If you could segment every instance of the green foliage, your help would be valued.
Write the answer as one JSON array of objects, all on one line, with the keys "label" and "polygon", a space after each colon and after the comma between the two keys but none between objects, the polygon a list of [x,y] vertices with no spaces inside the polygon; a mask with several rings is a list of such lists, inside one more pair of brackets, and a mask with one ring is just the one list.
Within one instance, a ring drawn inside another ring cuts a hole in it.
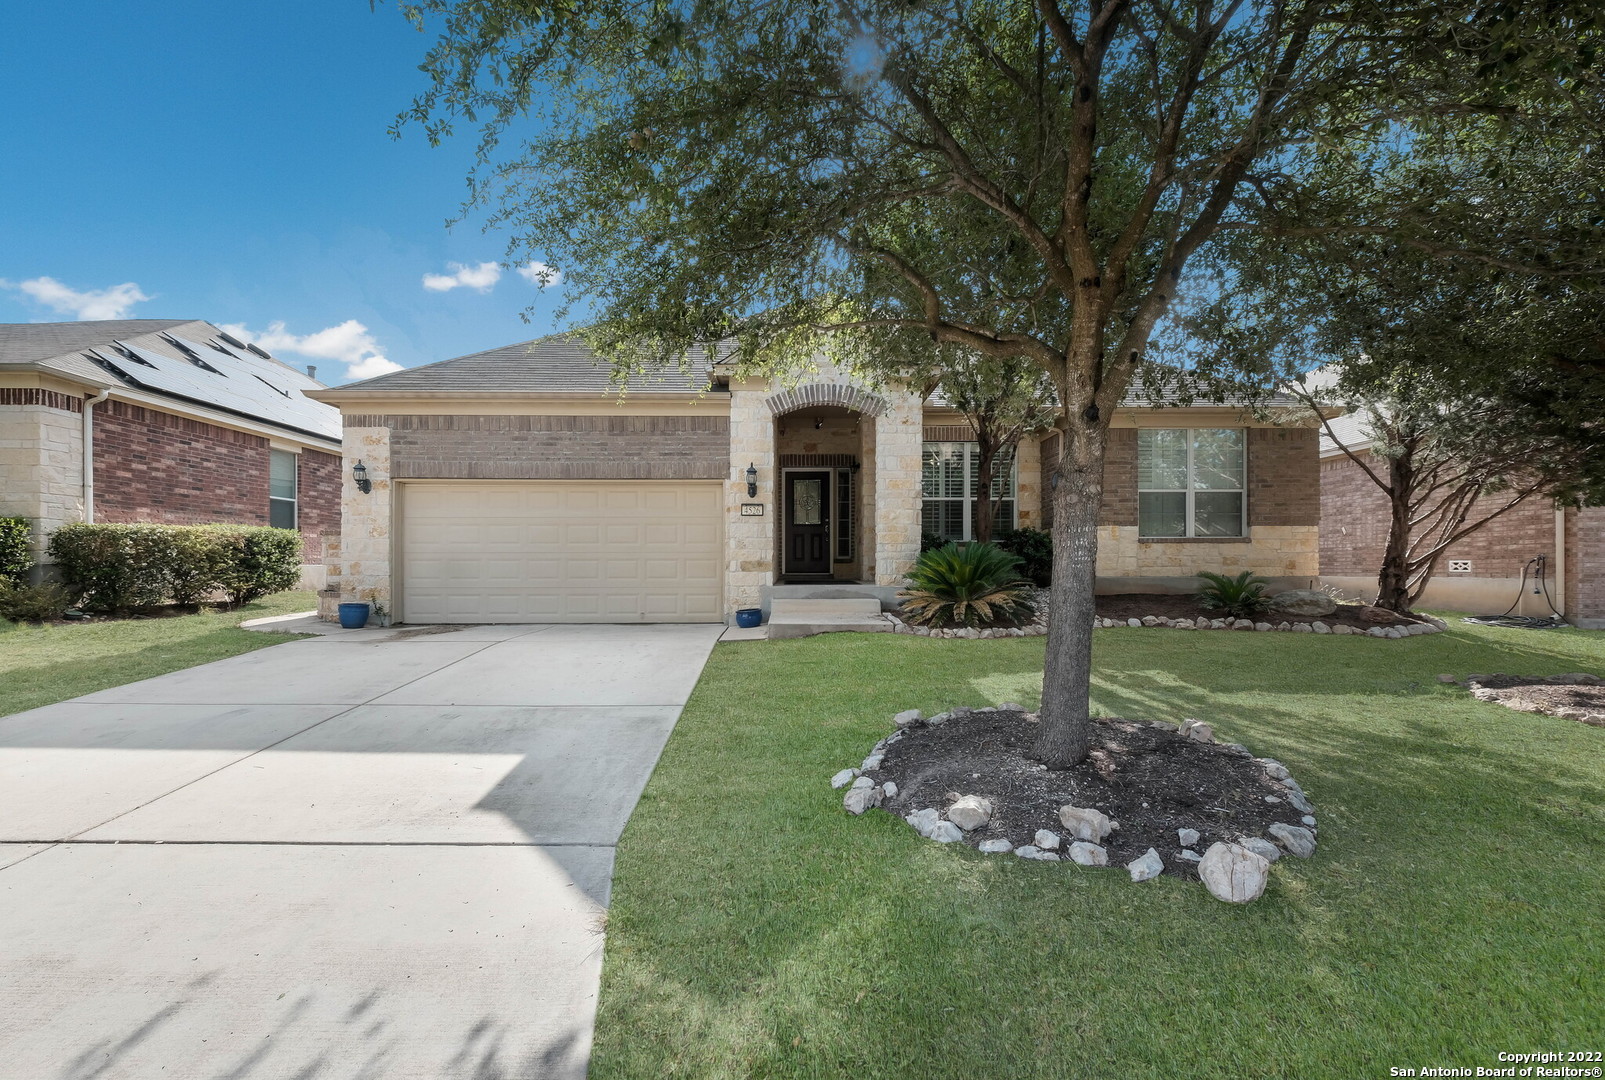
[{"label": "green foliage", "polygon": [[19,581],[34,564],[32,553],[32,530],[28,519],[16,517],[0,517],[0,581]]},{"label": "green foliage", "polygon": [[1272,599],[1265,593],[1269,582],[1250,571],[1245,571],[1233,577],[1205,571],[1197,574],[1204,582],[1197,595],[1198,604],[1207,609],[1219,610],[1231,618],[1248,618],[1267,609]]},{"label": "green foliage", "polygon": [[37,622],[60,618],[70,606],[70,598],[66,590],[58,583],[46,583],[35,585],[15,584],[0,578],[0,618],[16,621],[28,621]]},{"label": "green foliage", "polygon": [[294,588],[299,578],[300,536],[293,530],[231,525],[187,526],[100,524],[69,524],[55,531],[48,547],[68,590],[86,610],[119,612],[158,606],[170,602],[192,606],[221,591],[236,605],[262,596]]},{"label": "green foliage", "polygon": [[950,542],[947,539],[934,532],[924,531],[921,537],[921,553],[941,548]]},{"label": "green foliage", "polygon": [[1025,591],[1030,583],[1019,577],[1020,559],[994,545],[978,543],[963,545],[952,543],[922,554],[908,574],[909,587],[899,593],[907,617],[913,622],[934,627],[1016,625],[1029,620],[1033,610]]},{"label": "green foliage", "polygon": [[1003,532],[997,539],[998,546],[1021,559],[1021,571],[1033,584],[1045,588],[1051,584],[1053,556],[1052,534],[1046,531],[1030,528],[1020,528]]}]

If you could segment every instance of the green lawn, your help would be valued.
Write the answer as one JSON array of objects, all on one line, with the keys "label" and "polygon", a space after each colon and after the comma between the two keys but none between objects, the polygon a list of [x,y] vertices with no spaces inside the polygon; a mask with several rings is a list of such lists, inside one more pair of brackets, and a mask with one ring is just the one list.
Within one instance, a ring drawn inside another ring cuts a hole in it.
[{"label": "green lawn", "polygon": [[6,715],[280,643],[287,635],[241,630],[240,621],[316,608],[315,592],[289,592],[268,597],[235,611],[160,618],[59,624],[40,626],[0,621],[0,715]]},{"label": "green lawn", "polygon": [[1495,1066],[1497,1052],[1605,1048],[1605,730],[1482,703],[1435,680],[1439,672],[1605,673],[1605,633],[1484,629],[1451,621],[1451,633],[1403,640],[1101,629],[1096,638],[1095,708],[1109,715],[1213,721],[1218,737],[1285,761],[1316,803],[1322,845],[1314,860],[1281,859],[1260,902],[1236,908],[1176,879],[1133,885],[1123,871],[1038,863],[930,843],[884,812],[847,818],[827,778],[862,758],[900,709],[1038,701],[1041,640],[954,642],[885,635],[846,635],[718,646],[622,840],[610,918],[592,1077],[1150,1078],[1386,1077],[1390,1067]]}]

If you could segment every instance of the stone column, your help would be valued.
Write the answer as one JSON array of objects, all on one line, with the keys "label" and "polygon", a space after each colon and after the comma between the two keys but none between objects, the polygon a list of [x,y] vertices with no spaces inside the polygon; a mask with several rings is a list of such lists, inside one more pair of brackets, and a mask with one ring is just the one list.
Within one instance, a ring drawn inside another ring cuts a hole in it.
[{"label": "stone column", "polygon": [[[30,521],[35,562],[42,565],[48,557],[44,549],[51,534],[62,525],[83,520],[83,463],[82,414],[67,407],[80,399],[66,394],[24,387],[11,395],[23,403],[0,405],[0,516],[26,518]],[[41,570],[35,569],[32,576],[37,579]]]},{"label": "stone column", "polygon": [[921,533],[921,477],[923,432],[921,399],[915,394],[890,389],[884,394],[890,406],[884,414],[876,418],[874,475],[876,560],[875,581],[877,585],[900,585],[919,553]]},{"label": "stone column", "polygon": [[[732,383],[730,422],[730,471],[725,488],[725,539],[726,559],[724,600],[727,622],[733,621],[735,610],[761,606],[761,587],[773,584],[776,518],[779,512],[779,476],[775,454],[775,424],[766,401],[767,383],[758,379]],[[757,468],[757,495],[748,497],[746,472],[750,464]],[[749,502],[763,505],[762,516],[742,516],[741,507]]]},{"label": "stone column", "polygon": [[[395,493],[391,478],[390,431],[384,427],[347,427],[343,435],[342,521],[339,543],[335,549],[338,561],[329,563],[330,580],[339,582],[341,601],[366,602],[393,610],[392,539]],[[360,460],[364,464],[372,491],[361,493],[352,476],[353,466]]]}]

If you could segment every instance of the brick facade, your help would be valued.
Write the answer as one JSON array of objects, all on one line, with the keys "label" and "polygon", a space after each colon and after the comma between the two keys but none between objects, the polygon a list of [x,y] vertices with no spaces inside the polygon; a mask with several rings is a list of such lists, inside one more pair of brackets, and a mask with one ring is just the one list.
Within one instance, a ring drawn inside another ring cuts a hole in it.
[{"label": "brick facade", "polygon": [[1565,517],[1566,560],[1564,590],[1566,598],[1565,612],[1578,625],[1593,629],[1605,629],[1605,506],[1567,510]]},{"label": "brick facade", "polygon": [[[1344,456],[1326,458],[1320,465],[1321,558],[1324,575],[1374,576],[1378,572],[1387,537],[1389,517],[1388,499],[1353,461]],[[1437,572],[1447,578],[1449,559],[1469,559],[1473,565],[1471,574],[1454,574],[1454,578],[1520,578],[1523,563],[1537,555],[1545,555],[1553,565],[1556,553],[1554,504],[1546,498],[1533,498],[1446,550]],[[1385,461],[1372,466],[1385,469]]]},{"label": "brick facade", "polygon": [[345,418],[347,428],[386,428],[390,433],[393,476],[398,479],[723,479],[729,468],[729,418],[720,416],[578,415],[352,415]]},{"label": "brick facade", "polygon": [[[108,523],[215,524],[269,525],[269,477],[271,448],[269,439],[113,399],[96,406],[93,415],[94,437],[95,520]],[[301,454],[298,482],[298,519],[303,538],[303,561],[316,562],[323,558],[321,534],[338,529],[340,458],[308,449]]]},{"label": "brick facade", "polygon": [[1318,433],[1315,429],[1294,427],[1248,428],[1247,435],[1247,509],[1249,526],[1306,526],[1320,523],[1321,514]]},{"label": "brick facade", "polygon": [[0,387],[0,406],[17,406],[36,405],[68,412],[83,413],[83,399],[77,396],[40,388],[16,388]]}]

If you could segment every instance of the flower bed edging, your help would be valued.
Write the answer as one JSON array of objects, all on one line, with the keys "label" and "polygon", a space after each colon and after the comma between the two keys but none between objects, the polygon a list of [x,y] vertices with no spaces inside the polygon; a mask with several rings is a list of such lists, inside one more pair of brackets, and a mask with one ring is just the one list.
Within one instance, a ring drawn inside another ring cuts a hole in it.
[{"label": "flower bed edging", "polygon": [[[1364,636],[1393,639],[1438,633],[1447,629],[1446,623],[1432,616],[1422,616],[1428,622],[1363,629],[1342,624],[1329,625],[1318,620],[1309,623],[1284,621],[1277,623],[1244,619],[1176,619],[1150,615],[1142,618],[1115,619],[1102,617],[1093,619],[1093,628],[1166,628],[1180,630],[1220,630],[1310,633],[1338,636]],[[1036,621],[1023,627],[969,628],[933,628],[907,623],[894,614],[888,614],[894,632],[921,636],[943,638],[991,639],[1009,637],[1041,636],[1047,633],[1047,624]]]}]

